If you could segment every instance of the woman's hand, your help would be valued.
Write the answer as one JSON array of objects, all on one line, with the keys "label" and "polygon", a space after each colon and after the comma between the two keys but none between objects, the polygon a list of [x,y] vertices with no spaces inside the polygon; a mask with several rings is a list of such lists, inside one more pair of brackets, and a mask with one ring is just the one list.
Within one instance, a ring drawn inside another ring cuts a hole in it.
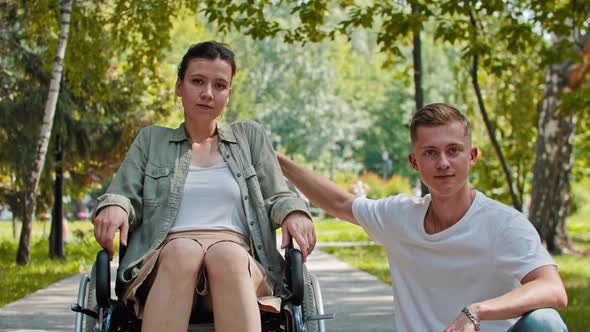
[{"label": "woman's hand", "polygon": [[316,239],[315,230],[312,222],[308,215],[300,211],[294,211],[287,215],[282,225],[282,243],[281,248],[283,249],[287,247],[292,237],[299,245],[304,261],[309,254],[313,251],[316,243]]},{"label": "woman's hand", "polygon": [[108,251],[110,256],[114,256],[114,239],[116,231],[120,229],[120,240],[122,245],[127,245],[127,238],[129,226],[127,212],[122,208],[115,205],[111,205],[102,209],[93,221],[94,227],[94,235],[97,241],[102,247]]}]

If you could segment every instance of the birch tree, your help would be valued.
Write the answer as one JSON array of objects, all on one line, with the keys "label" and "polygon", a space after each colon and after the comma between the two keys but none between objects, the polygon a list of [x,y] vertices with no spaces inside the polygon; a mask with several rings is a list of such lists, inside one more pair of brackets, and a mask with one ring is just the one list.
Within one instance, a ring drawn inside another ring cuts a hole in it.
[{"label": "birch tree", "polygon": [[30,256],[30,245],[33,219],[35,214],[37,199],[37,192],[41,175],[45,162],[58,98],[63,69],[63,63],[67,44],[73,0],[64,0],[60,3],[61,13],[61,21],[59,38],[47,100],[45,106],[43,119],[41,127],[34,160],[28,181],[25,205],[26,207],[17,255],[17,263],[23,265],[29,264]]},{"label": "birch tree", "polygon": [[529,216],[550,252],[555,253],[561,253],[564,246],[570,246],[566,231],[565,221],[569,211],[570,195],[569,179],[571,174],[573,163],[573,143],[576,131],[578,115],[577,110],[564,108],[562,100],[564,94],[573,93],[577,90],[590,70],[590,28],[583,34],[572,32],[572,38],[575,42],[580,57],[578,62],[568,61],[558,64],[553,64],[548,67],[546,74],[545,87],[542,106],[539,111],[538,132],[536,147],[536,157],[533,172],[531,199],[531,204]]}]

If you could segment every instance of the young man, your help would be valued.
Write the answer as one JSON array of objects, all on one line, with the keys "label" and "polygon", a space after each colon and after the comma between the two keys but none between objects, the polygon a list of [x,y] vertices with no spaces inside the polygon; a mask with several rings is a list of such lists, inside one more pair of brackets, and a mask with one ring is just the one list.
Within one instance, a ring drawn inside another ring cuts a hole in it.
[{"label": "young man", "polygon": [[397,302],[396,331],[498,331],[568,331],[556,310],[567,306],[567,296],[554,262],[542,245],[539,237],[532,225],[522,214],[470,188],[468,180],[469,171],[476,161],[479,150],[471,144],[471,127],[469,121],[454,107],[444,104],[431,104],[420,109],[413,117],[410,128],[412,146],[409,161],[432,193],[422,198],[402,194],[378,200],[356,198],[327,179],[279,155],[279,160],[284,175],[315,204],[334,216],[361,226],[376,241],[385,246],[393,282],[394,296]]}]

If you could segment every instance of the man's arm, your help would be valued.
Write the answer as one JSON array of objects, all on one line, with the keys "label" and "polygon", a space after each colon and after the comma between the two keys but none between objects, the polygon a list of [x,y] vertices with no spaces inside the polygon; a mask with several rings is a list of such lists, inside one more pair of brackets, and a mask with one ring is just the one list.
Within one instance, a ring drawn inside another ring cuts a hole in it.
[{"label": "man's arm", "polygon": [[352,212],[352,204],[355,199],[355,196],[341,188],[330,180],[315,172],[299,165],[282,154],[277,153],[277,157],[283,173],[308,199],[331,215],[358,225],[358,223]]},{"label": "man's arm", "polygon": [[[561,309],[567,307],[567,295],[562,281],[555,266],[547,265],[538,268],[528,273],[521,281],[522,286],[515,289],[501,296],[481,302],[469,305],[468,308],[473,314],[477,321],[484,320],[500,320],[518,317],[532,310],[540,308],[547,308]],[[445,331],[465,331],[469,331],[473,329],[473,324],[464,313],[459,313],[457,317]]]}]

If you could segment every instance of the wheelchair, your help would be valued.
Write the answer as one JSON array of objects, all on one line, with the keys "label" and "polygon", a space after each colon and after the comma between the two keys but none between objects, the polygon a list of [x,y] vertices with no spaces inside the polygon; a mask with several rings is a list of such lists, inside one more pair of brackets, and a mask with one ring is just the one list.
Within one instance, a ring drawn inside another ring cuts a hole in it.
[{"label": "wheelchair", "polygon": [[[261,324],[263,332],[325,332],[324,320],[334,318],[334,314],[325,314],[324,311],[319,282],[315,276],[309,273],[304,265],[301,252],[290,244],[285,250],[287,288],[292,294],[289,298],[283,299],[280,313],[261,312]],[[141,321],[136,318],[132,309],[125,306],[122,300],[123,290],[120,283],[116,283],[115,288],[117,299],[111,299],[111,271],[110,264],[112,259],[106,250],[101,250],[98,254],[93,268],[95,277],[95,289],[91,289],[90,275],[84,274],[81,279],[76,303],[70,307],[75,313],[75,332],[89,331],[106,332],[126,331],[131,332],[141,330]],[[214,331],[213,314],[199,310],[198,296],[193,306],[188,331]],[[121,247],[120,256],[124,255],[125,247]]]}]

